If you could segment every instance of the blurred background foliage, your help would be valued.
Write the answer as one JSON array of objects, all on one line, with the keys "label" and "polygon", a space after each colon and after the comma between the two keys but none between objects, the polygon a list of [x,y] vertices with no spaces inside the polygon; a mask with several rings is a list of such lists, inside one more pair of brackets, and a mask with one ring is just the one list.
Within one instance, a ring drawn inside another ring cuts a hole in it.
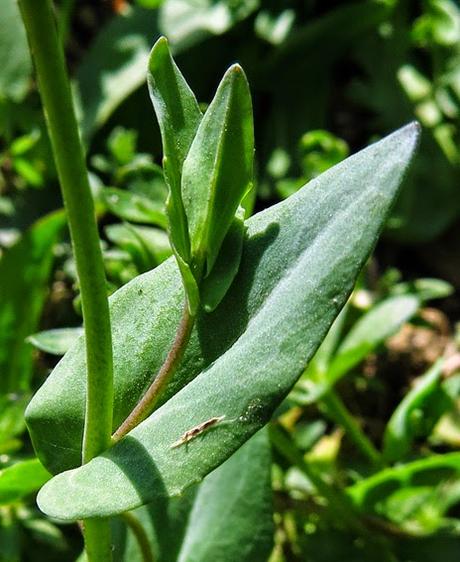
[{"label": "blurred background foliage", "polygon": [[[315,176],[361,148],[415,118],[424,127],[419,151],[380,243],[349,302],[311,364],[272,422],[275,546],[269,562],[357,560],[457,560],[460,544],[460,433],[460,297],[460,5],[453,0],[365,0],[359,1],[275,0],[61,0],[56,2],[56,16],[71,75],[96,205],[110,293],[139,274],[155,267],[170,255],[164,208],[166,191],[161,168],[160,137],[145,84],[146,62],[150,48],[161,33],[168,37],[180,68],[205,107],[226,67],[238,60],[247,72],[253,96],[256,139],[255,189],[247,214],[286,198]],[[23,27],[15,0],[3,0],[0,27],[0,555],[1,561],[75,559],[82,547],[78,529],[45,519],[35,507],[34,493],[49,476],[34,457],[22,416],[29,397],[81,331],[78,284],[61,206],[60,194]],[[317,471],[347,495],[361,513],[365,533],[340,519],[314,484]]]}]

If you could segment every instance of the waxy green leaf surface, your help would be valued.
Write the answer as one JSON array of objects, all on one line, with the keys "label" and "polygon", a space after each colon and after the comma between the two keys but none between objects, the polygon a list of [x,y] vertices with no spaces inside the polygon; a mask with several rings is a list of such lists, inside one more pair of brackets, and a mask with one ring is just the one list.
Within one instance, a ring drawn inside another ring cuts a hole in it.
[{"label": "waxy green leaf surface", "polygon": [[241,67],[234,65],[227,71],[220,84],[215,95],[200,124],[183,166],[182,175],[182,197],[188,221],[192,258],[198,261],[200,270],[205,264],[200,260],[206,260],[207,272],[211,271],[217,258],[220,248],[237,210],[252,181],[254,142],[251,99],[247,80]]},{"label": "waxy green leaf surface", "polygon": [[[272,413],[292,387],[321,342],[350,293],[355,280],[378,237],[417,142],[417,126],[411,124],[326,172],[287,200],[248,220],[240,269],[228,293],[214,312],[199,317],[182,365],[169,386],[162,405],[115,446],[87,464],[54,477],[39,493],[40,508],[50,515],[64,519],[76,519],[122,512],[152,501],[163,495],[178,495],[222,463],[271,418]],[[164,359],[174,335],[183,302],[183,292],[177,267],[170,259],[155,270],[137,278],[117,292],[111,300],[115,370],[115,428],[125,418]],[[56,472],[79,464],[83,421],[85,377],[84,344],[83,338],[68,352],[30,404],[26,415],[35,446],[44,464]],[[186,431],[216,416],[225,416],[223,420],[181,447],[170,448]]]},{"label": "waxy green leaf surface", "polygon": [[[255,435],[230,458],[205,478],[203,482],[179,498],[165,498],[137,509],[133,513],[142,523],[146,531],[155,561],[162,562],[266,562],[271,551],[273,539],[273,514],[271,480],[271,464],[270,445],[267,432],[263,430]],[[114,561],[142,562],[142,557],[136,541],[130,532],[126,535],[124,525],[118,524],[114,530],[115,544]]]},{"label": "waxy green leaf surface", "polygon": [[171,56],[166,38],[160,38],[153,47],[150,55],[148,73],[148,82],[150,95],[160,128],[163,146],[163,164],[165,175],[170,191],[167,204],[172,242],[179,255],[187,262],[189,245],[186,220],[181,195],[181,185],[182,167],[194,138],[202,117],[196,98]]}]

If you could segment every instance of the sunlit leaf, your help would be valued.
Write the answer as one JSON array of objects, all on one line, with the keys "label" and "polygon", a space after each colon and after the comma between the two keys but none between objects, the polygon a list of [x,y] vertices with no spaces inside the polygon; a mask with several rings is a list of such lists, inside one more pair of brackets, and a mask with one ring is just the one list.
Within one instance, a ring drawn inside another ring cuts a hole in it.
[{"label": "sunlit leaf", "polygon": [[53,259],[53,247],[64,224],[64,216],[61,211],[42,218],[26,231],[17,243],[4,253],[0,262],[0,391],[9,392],[28,389],[32,366],[32,348],[24,339],[36,331],[47,292],[47,287]]},{"label": "sunlit leaf", "polygon": [[259,7],[259,0],[236,0],[230,4],[224,0],[200,0],[196,1],[190,0],[169,0],[161,7],[159,24],[162,32],[170,39],[176,51],[180,51],[197,43],[211,35],[219,35],[225,32],[239,21],[247,17]]},{"label": "sunlit leaf", "polygon": [[136,6],[109,21],[98,34],[84,58],[77,72],[75,85],[81,108],[82,115],[80,124],[84,138],[89,139],[98,128],[103,125],[118,106],[124,100],[145,81],[145,72],[152,39],[156,33],[156,13]]},{"label": "sunlit leaf", "polygon": [[74,328],[63,328],[44,331],[30,335],[27,339],[27,341],[42,351],[55,355],[64,355],[75,341],[83,334],[83,328],[78,327]]},{"label": "sunlit leaf", "polygon": [[222,244],[242,200],[252,183],[254,142],[251,99],[247,80],[241,67],[234,65],[227,71],[220,84],[217,91],[200,124],[184,163],[182,173],[182,197],[188,223],[193,264],[198,270],[198,281],[203,274],[203,267],[208,274],[212,270]]},{"label": "sunlit leaf", "polygon": [[[269,420],[273,412],[297,380],[351,292],[355,280],[374,245],[413,152],[418,134],[416,125],[410,125],[329,170],[291,198],[249,219],[241,265],[232,287],[214,313],[200,315],[182,364],[168,388],[163,403],[154,413],[107,452],[79,468],[58,475],[40,491],[39,502],[44,512],[67,520],[118,513],[152,501],[160,494],[178,495],[218,466]],[[184,296],[176,264],[168,261],[152,272],[141,276],[117,292],[111,301],[115,368],[115,427],[125,418],[164,359],[177,326]],[[84,339],[63,359],[28,407],[27,418],[36,450],[46,466],[55,471],[79,465],[84,408]],[[186,431],[217,416],[220,420],[185,446],[172,447]]]},{"label": "sunlit leaf", "polygon": [[[270,448],[266,432],[262,431],[253,437],[234,455],[206,477],[200,485],[187,491],[181,498],[165,498],[131,512],[144,525],[156,562],[226,562],[266,562],[272,545],[273,527]],[[118,523],[115,532],[114,561],[143,562],[138,546],[131,532],[122,540],[127,531]]]},{"label": "sunlit leaf", "polygon": [[15,502],[38,490],[51,476],[49,472],[48,473],[37,459],[21,461],[0,471],[0,504],[6,504]]}]

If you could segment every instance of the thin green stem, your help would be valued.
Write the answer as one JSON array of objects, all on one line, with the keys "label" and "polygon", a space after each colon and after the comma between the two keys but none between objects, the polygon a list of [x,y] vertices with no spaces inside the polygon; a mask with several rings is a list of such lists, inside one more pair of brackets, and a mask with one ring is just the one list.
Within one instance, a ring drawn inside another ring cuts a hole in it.
[{"label": "thin green stem", "polygon": [[332,389],[322,396],[321,400],[322,406],[326,414],[335,422],[342,427],[361,453],[377,468],[382,468],[384,464],[381,454],[359,426],[355,419],[350,413],[341,399]]},{"label": "thin green stem", "polygon": [[139,548],[141,552],[143,562],[154,562],[154,558],[147,535],[144,528],[138,518],[131,512],[126,512],[121,515],[121,518],[125,521],[126,525],[130,528],[134,535],[137,541]]},{"label": "thin green stem", "polygon": [[113,389],[112,378],[112,353],[110,323],[105,276],[94,209],[82,147],[80,141],[62,49],[59,43],[50,0],[19,0],[36,68],[42,100],[68,218],[80,285],[86,341],[88,388],[84,451],[84,461],[86,462],[109,446],[112,424]]},{"label": "thin green stem", "polygon": [[[18,0],[35,65],[42,101],[68,219],[73,248],[80,286],[86,342],[87,388],[85,424],[83,442],[83,463],[87,462],[109,447],[112,427],[113,401],[113,373],[111,331],[105,276],[93,203],[71,95],[62,46],[59,40],[51,0]],[[85,522],[87,550],[91,553],[88,560],[103,561],[111,559],[110,532],[107,521]],[[92,528],[98,528],[97,532],[92,533]]]},{"label": "thin green stem", "polygon": [[177,330],[175,338],[168,354],[162,366],[147,391],[130,414],[112,436],[112,444],[117,442],[140,423],[152,412],[171,378],[180,363],[187,345],[188,344],[195,320],[195,316],[191,315],[189,309],[187,300],[184,305],[182,316]]}]

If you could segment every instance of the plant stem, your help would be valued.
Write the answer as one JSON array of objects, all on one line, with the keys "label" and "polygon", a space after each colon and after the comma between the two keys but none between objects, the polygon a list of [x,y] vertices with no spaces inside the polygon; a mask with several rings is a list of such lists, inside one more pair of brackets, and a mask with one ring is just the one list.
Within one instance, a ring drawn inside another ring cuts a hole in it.
[{"label": "plant stem", "polygon": [[[87,462],[109,447],[112,427],[113,403],[113,373],[111,331],[105,275],[95,215],[82,146],[80,140],[62,48],[58,35],[51,0],[19,0],[20,7],[36,69],[40,91],[68,220],[80,286],[86,342],[87,386],[85,425],[83,441],[83,463]],[[101,561],[111,559],[110,532],[107,521],[85,522],[86,543],[89,560]]]},{"label": "plant stem", "polygon": [[321,400],[323,408],[328,416],[335,422],[343,427],[349,437],[365,457],[369,459],[374,466],[378,468],[382,468],[384,463],[381,455],[374,445],[361,429],[354,418],[350,413],[338,395],[331,389],[322,396]]},{"label": "plant stem", "polygon": [[147,391],[130,414],[112,436],[112,444],[116,443],[125,435],[145,419],[153,410],[167,384],[176,370],[182,358],[193,328],[195,317],[190,314],[188,303],[186,300],[183,310],[181,319],[173,343],[165,361]]},{"label": "plant stem", "polygon": [[154,562],[154,560],[152,552],[148,538],[144,528],[141,523],[138,519],[132,512],[126,512],[121,515],[122,518],[133,533],[137,541],[140,550],[142,555],[143,562]]},{"label": "plant stem", "polygon": [[83,529],[85,546],[86,560],[89,562],[112,562],[112,557],[111,534],[109,519],[86,519],[83,523]]},{"label": "plant stem", "polygon": [[61,4],[60,9],[58,27],[58,31],[61,43],[64,48],[66,46],[69,34],[70,27],[72,16],[75,5],[75,0],[64,0]]}]

